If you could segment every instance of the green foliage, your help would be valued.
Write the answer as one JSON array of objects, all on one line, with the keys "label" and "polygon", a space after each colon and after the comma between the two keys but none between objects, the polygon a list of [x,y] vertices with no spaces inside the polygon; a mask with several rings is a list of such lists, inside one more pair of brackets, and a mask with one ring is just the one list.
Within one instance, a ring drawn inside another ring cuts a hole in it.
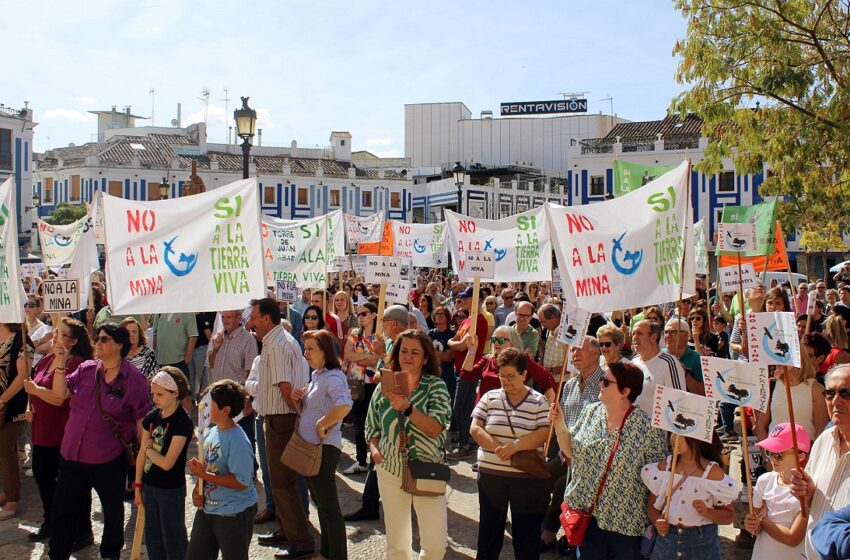
[{"label": "green foliage", "polygon": [[87,213],[86,207],[81,205],[73,205],[66,203],[60,203],[48,217],[44,220],[52,225],[66,225],[74,222],[84,217]]},{"label": "green foliage", "polygon": [[844,247],[840,234],[850,231],[850,103],[850,0],[673,0],[688,21],[687,38],[676,44],[673,52],[680,57],[676,80],[690,88],[673,100],[673,109],[680,114],[695,112],[704,119],[704,134],[710,141],[703,161],[695,167],[709,174],[721,170],[723,158],[732,158],[739,173],[761,172],[766,164],[771,171],[760,189],[761,195],[784,197],[778,213],[785,231],[801,231],[801,243],[810,252]]}]

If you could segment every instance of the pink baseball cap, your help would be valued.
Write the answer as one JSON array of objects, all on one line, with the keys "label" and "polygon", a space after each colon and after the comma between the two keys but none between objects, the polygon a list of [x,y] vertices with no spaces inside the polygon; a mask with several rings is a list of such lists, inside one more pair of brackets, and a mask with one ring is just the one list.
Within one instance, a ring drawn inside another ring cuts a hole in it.
[{"label": "pink baseball cap", "polygon": [[[790,423],[779,423],[769,433],[768,437],[763,440],[756,443],[756,445],[770,452],[779,453],[792,449],[793,445],[791,427]],[[798,448],[801,451],[808,453],[811,447],[811,439],[805,428],[801,424],[796,424],[796,433]]]}]

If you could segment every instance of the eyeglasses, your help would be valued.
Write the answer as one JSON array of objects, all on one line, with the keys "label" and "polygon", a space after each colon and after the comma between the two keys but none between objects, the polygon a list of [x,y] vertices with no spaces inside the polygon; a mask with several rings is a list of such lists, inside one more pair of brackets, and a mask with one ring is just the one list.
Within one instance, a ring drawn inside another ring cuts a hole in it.
[{"label": "eyeglasses", "polygon": [[816,289],[819,290],[826,290],[826,286],[817,286]]},{"label": "eyeglasses", "polygon": [[680,330],[665,330],[664,333],[665,336],[674,336],[678,334],[686,334],[687,332],[688,331]]},{"label": "eyeglasses", "polygon": [[782,461],[786,456],[783,453],[779,452],[767,452],[768,459],[772,459],[778,462]]},{"label": "eyeglasses", "polygon": [[527,318],[532,316],[531,314],[517,313],[516,316],[519,317]]},{"label": "eyeglasses", "polygon": [[824,395],[827,400],[832,400],[837,394],[841,399],[846,401],[850,400],[850,388],[833,389],[829,388],[824,390]]},{"label": "eyeglasses", "polygon": [[312,315],[305,315],[304,318],[308,320],[318,320],[318,316],[316,315]]},{"label": "eyeglasses", "polygon": [[[370,312],[366,311],[362,312],[357,313],[357,316],[360,317],[364,317],[368,316]],[[314,318],[316,318],[315,315]]]},{"label": "eyeglasses", "polygon": [[486,305],[489,306],[495,306],[496,304],[496,302],[486,302]]},{"label": "eyeglasses", "polygon": [[505,337],[491,337],[489,341],[493,344],[504,344],[509,341],[509,339]]},{"label": "eyeglasses", "polygon": [[95,340],[95,342],[100,342],[98,343],[104,344],[111,341],[112,339],[113,338],[103,335],[98,337]]},{"label": "eyeglasses", "polygon": [[698,316],[694,316],[690,317],[690,320],[693,321],[702,321],[703,319],[702,317],[697,315]]},{"label": "eyeglasses", "polygon": [[505,381],[510,382],[519,377],[519,375],[514,374],[510,374],[508,375],[498,375],[498,376],[501,381]]},{"label": "eyeglasses", "polygon": [[502,299],[505,300],[513,300],[514,298],[514,296],[503,296]]},{"label": "eyeglasses", "polygon": [[38,304],[36,303],[29,303],[25,304],[26,309],[27,308],[33,309],[38,308]]},{"label": "eyeglasses", "polygon": [[613,347],[614,345],[614,343],[609,341],[607,342],[599,341],[600,348],[601,347],[606,348]]},{"label": "eyeglasses", "polygon": [[616,381],[616,380],[609,379],[603,376],[600,380],[600,385],[605,388],[609,387],[610,385],[618,383]]}]

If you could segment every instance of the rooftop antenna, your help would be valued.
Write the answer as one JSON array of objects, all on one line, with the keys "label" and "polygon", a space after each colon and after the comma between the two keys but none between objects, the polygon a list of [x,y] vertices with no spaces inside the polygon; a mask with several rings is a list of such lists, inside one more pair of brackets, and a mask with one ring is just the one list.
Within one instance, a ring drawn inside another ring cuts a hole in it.
[{"label": "rooftop antenna", "polygon": [[[231,100],[228,95],[228,90],[225,86],[223,89],[224,93],[224,99],[218,99],[225,102],[225,120],[229,119],[229,101]],[[227,143],[230,144],[230,134],[228,131]]]},{"label": "rooftop antenna", "polygon": [[207,125],[208,115],[208,109],[210,92],[209,88],[205,88],[200,92],[202,96],[198,98],[204,102],[204,124]]},{"label": "rooftop antenna", "polygon": [[614,121],[613,100],[613,96],[611,96],[598,100],[601,101],[608,101],[610,104],[610,112],[611,128],[613,129],[614,125]]},{"label": "rooftop antenna", "polygon": [[151,126],[155,126],[155,103],[156,89],[154,88],[150,88],[149,93],[151,96],[152,109],[151,112]]}]

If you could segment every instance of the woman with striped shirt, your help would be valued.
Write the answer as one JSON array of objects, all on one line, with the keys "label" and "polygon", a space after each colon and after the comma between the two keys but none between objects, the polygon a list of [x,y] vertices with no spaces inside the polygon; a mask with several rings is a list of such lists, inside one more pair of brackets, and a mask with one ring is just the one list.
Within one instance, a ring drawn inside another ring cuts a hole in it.
[{"label": "woman with striped shirt", "polygon": [[544,396],[526,385],[529,359],[517,348],[507,348],[500,352],[496,363],[502,388],[490,390],[481,397],[472,414],[473,422],[470,433],[478,444],[478,488],[480,515],[477,560],[498,559],[503,545],[508,506],[511,510],[513,547],[516,558],[531,559],[539,557],[540,529],[549,501],[548,481],[534,478],[511,465],[511,456],[522,450],[542,450],[548,433],[548,403]]},{"label": "woman with striped shirt", "polygon": [[447,496],[414,496],[401,489],[404,466],[404,457],[399,448],[399,437],[403,434],[407,440],[407,454],[409,459],[430,462],[442,462],[446,428],[451,417],[451,404],[445,383],[440,377],[440,365],[433,344],[426,334],[412,329],[403,332],[393,345],[390,363],[393,370],[403,372],[405,392],[383,394],[380,383],[372,396],[366,421],[366,435],[377,471],[379,491],[383,502],[388,558],[413,560],[411,506],[415,509],[418,521],[421,547],[420,560],[439,560],[444,557],[447,544]]}]

